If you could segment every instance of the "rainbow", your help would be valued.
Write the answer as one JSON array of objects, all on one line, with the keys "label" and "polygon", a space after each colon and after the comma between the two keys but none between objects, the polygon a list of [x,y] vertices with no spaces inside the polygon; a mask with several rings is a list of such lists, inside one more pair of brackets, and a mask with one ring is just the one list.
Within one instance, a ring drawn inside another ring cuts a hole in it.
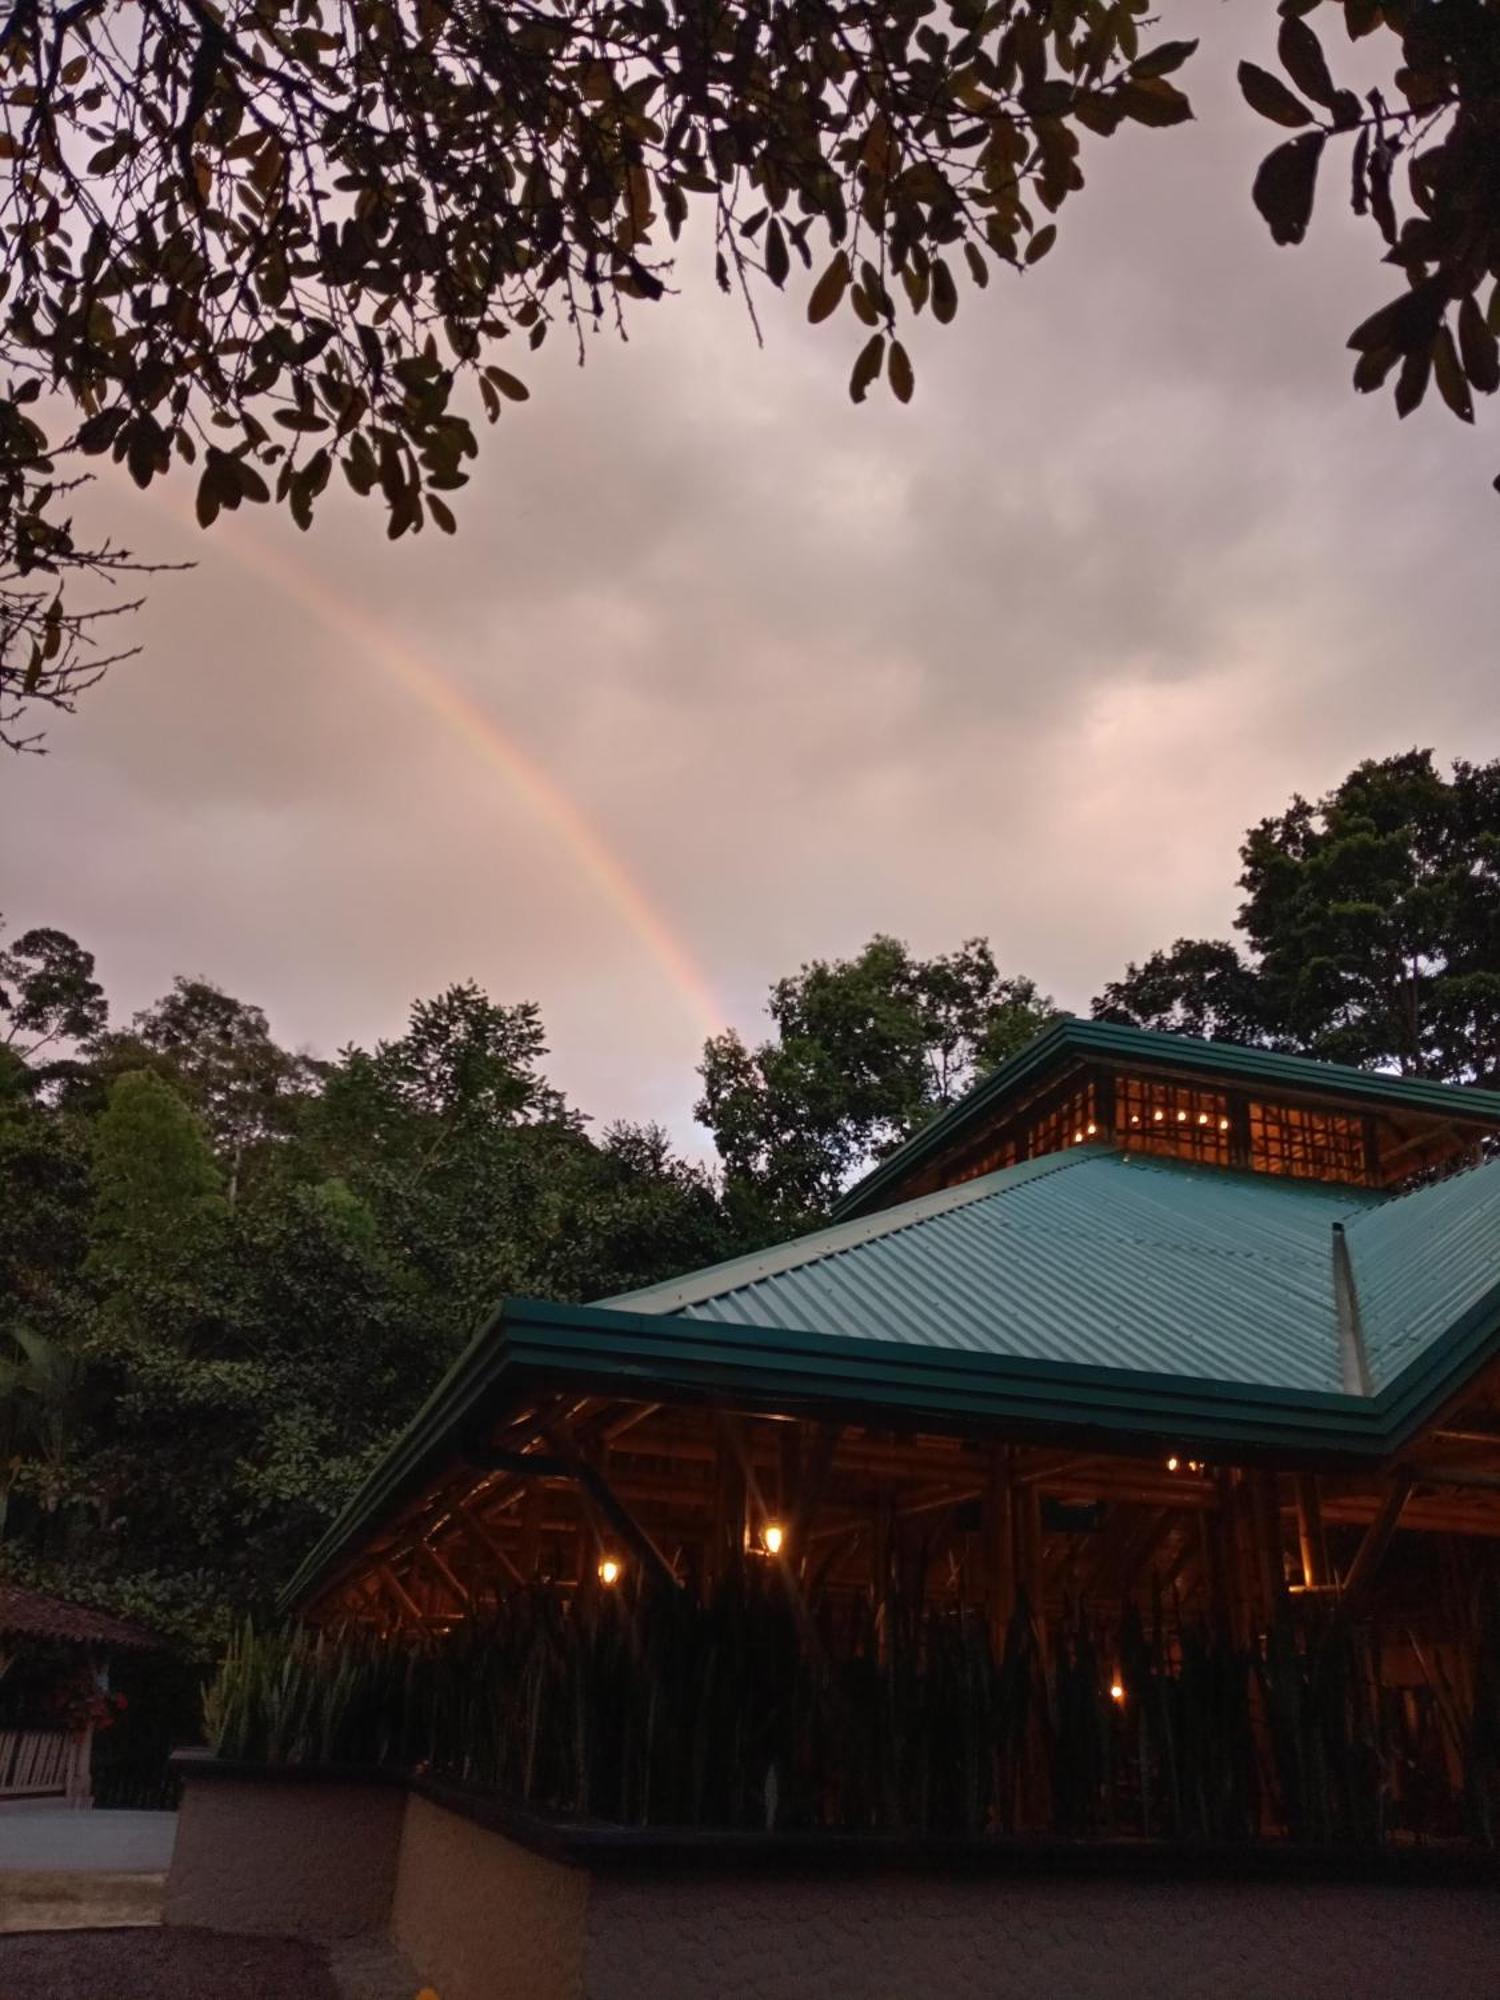
[{"label": "rainbow", "polygon": [[[450,678],[427,655],[406,644],[235,519],[222,525],[216,541],[242,566],[270,580],[332,632],[344,640],[502,775],[539,821],[550,829],[584,876],[649,954],[702,1034],[716,1035],[724,1025],[724,1014],[702,970],[662,914],[569,795],[538,760],[477,701]],[[186,526],[188,517],[161,494],[157,501]]]}]

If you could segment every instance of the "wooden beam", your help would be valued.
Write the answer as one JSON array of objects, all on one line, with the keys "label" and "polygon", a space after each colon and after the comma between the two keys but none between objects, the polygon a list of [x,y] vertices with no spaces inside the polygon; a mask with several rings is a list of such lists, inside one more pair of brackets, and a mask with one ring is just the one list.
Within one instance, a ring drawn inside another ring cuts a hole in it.
[{"label": "wooden beam", "polygon": [[499,1539],[479,1516],[468,1500],[461,1500],[455,1510],[456,1517],[473,1540],[486,1550],[515,1583],[525,1585],[526,1578]]},{"label": "wooden beam", "polygon": [[380,1564],[375,1571],[376,1577],[397,1606],[402,1615],[420,1624],[426,1615],[397,1578],[388,1564]]},{"label": "wooden beam", "polygon": [[1393,1476],[1379,1511],[1367,1530],[1342,1586],[1336,1616],[1341,1623],[1347,1624],[1357,1615],[1395,1533],[1413,1486],[1414,1478],[1410,1468],[1402,1467]]},{"label": "wooden beam", "polygon": [[1311,1589],[1321,1588],[1330,1580],[1326,1536],[1318,1477],[1314,1474],[1298,1474],[1295,1480],[1295,1492],[1299,1545],[1304,1584]]},{"label": "wooden beam", "polygon": [[584,1460],[567,1430],[561,1426],[545,1432],[553,1450],[569,1469],[584,1493],[618,1535],[631,1547],[646,1569],[674,1591],[682,1588],[673,1567],[640,1522],[620,1500],[602,1474]]},{"label": "wooden beam", "polygon": [[472,1593],[460,1580],[440,1552],[429,1543],[425,1542],[419,1544],[419,1552],[427,1561],[452,1594],[461,1613],[472,1609],[473,1601]]}]

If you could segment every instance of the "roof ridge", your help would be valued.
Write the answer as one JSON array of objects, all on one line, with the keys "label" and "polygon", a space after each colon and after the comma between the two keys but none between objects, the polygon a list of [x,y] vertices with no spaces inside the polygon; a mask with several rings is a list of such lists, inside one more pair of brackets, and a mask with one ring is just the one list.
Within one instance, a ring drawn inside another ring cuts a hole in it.
[{"label": "roof ridge", "polygon": [[1491,1169],[1500,1169],[1500,1153],[1489,1157],[1468,1162],[1433,1179],[1400,1188],[1381,1191],[1379,1199],[1363,1208],[1351,1220],[1358,1221],[1369,1217],[1382,1216],[1404,1203],[1459,1183]]},{"label": "roof ridge", "polygon": [[646,1312],[668,1312],[742,1289],[746,1285],[831,1258],[869,1242],[896,1235],[983,1200],[998,1199],[1017,1188],[1088,1161],[1120,1157],[1116,1148],[1097,1146],[1079,1146],[1008,1166],[860,1218],[826,1224],[818,1230],[654,1285],[594,1302],[602,1308]]}]

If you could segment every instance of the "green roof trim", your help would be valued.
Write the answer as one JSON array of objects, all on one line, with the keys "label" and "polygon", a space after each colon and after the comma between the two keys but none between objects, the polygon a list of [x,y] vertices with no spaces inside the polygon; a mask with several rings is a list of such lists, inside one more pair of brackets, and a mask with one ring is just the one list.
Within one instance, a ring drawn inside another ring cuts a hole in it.
[{"label": "green roof trim", "polygon": [[[1500,1210],[1499,1163],[1408,1196],[1356,1201],[1349,1226],[1358,1270],[1360,1237],[1396,1217],[1419,1259],[1421,1216],[1434,1216],[1445,1248],[1442,1325],[1369,1396],[1210,1372],[1227,1355],[1211,1340],[1189,1351],[1189,1371],[1108,1365],[950,1344],[914,1333],[889,1338],[701,1315],[744,1292],[746,1259],[684,1283],[702,1296],[695,1312],[508,1301],[480,1334],[291,1580],[282,1603],[291,1608],[326,1587],[387,1515],[463,1454],[470,1425],[491,1422],[539,1385],[564,1385],[588,1393],[828,1416],[832,1411],[892,1427],[948,1433],[1062,1439],[1112,1452],[1184,1450],[1210,1457],[1325,1466],[1373,1464],[1396,1454],[1500,1349],[1500,1287],[1489,1236]],[[1126,1161],[1090,1148],[1091,1162],[1070,1153],[1049,1177],[1034,1163],[997,1174],[963,1203],[915,1202],[879,1231],[836,1227],[762,1257],[760,1283],[805,1282],[804,1268],[858,1264],[899,1244],[993,1220],[1016,1202],[1097,1200],[1112,1172],[1115,1204],[1171,1201],[1190,1218],[1206,1270],[1232,1285],[1238,1264],[1258,1256],[1307,1258],[1312,1241],[1331,1236],[1329,1189],[1294,1191],[1262,1177]],[[1243,1253],[1225,1247],[1226,1235],[1258,1207],[1267,1217],[1264,1247]],[[1462,1254],[1450,1239],[1453,1209],[1471,1217]],[[1309,1323],[1309,1339],[1333,1350],[1331,1324]],[[1138,1277],[1164,1247],[1143,1237]],[[953,1259],[963,1245],[943,1247],[957,1289],[966,1275]],[[1145,1295],[1143,1317],[1161,1302]]]},{"label": "green roof trim", "polygon": [[1462,1121],[1500,1127],[1500,1091],[1393,1076],[1306,1057],[1069,1016],[1058,1021],[931,1122],[847,1191],[832,1211],[835,1222],[866,1214],[913,1172],[952,1145],[1012,1093],[1030,1083],[1067,1056],[1191,1072],[1281,1093],[1330,1094],[1396,1110],[1423,1111]]}]

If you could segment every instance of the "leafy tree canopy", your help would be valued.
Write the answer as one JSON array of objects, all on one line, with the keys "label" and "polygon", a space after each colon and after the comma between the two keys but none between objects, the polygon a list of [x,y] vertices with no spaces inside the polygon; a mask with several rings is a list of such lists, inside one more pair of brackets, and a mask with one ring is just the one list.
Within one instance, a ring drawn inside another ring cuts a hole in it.
[{"label": "leafy tree canopy", "polygon": [[[618,1126],[595,1138],[544,1075],[545,1035],[535,1007],[501,1005],[470,984],[417,1003],[403,1034],[318,1064],[278,1046],[261,1010],[199,980],[181,980],[126,1031],[111,1033],[87,953],[56,931],[22,937],[6,962],[6,1019],[23,1024],[0,1077],[0,1566],[155,1622],[192,1644],[211,1644],[231,1609],[266,1601],[498,1299],[507,1293],[597,1298],[741,1248],[708,1174],[675,1156],[660,1130]],[[78,1047],[58,1088],[41,1088],[52,1029]]]},{"label": "leafy tree canopy", "polygon": [[0,946],[0,1043],[28,1061],[60,1042],[82,1043],[101,1033],[108,1015],[102,987],[94,978],[94,958],[71,938],[56,929],[40,928],[27,931],[8,946]]},{"label": "leafy tree canopy", "polygon": [[1053,1018],[1056,1009],[1029,978],[1001,976],[987,941],[971,939],[951,954],[920,961],[894,937],[876,936],[855,959],[813,962],[772,988],[769,1005],[776,1037],[752,1050],[731,1030],[707,1043],[700,1071],[704,1091],[695,1113],[714,1135],[732,1196],[771,1222],[794,1223],[825,1211],[858,1167],[895,1147]]},{"label": "leafy tree canopy", "polygon": [[1431,751],[1416,751],[1361,765],[1316,804],[1295,796],[1287,810],[1251,829],[1241,850],[1243,903],[1236,923],[1250,947],[1244,954],[1229,942],[1183,940],[1128,970],[1093,1003],[1098,1017],[1310,1053],[1332,1060],[1448,1081],[1500,1085],[1500,764],[1455,763],[1448,778],[1435,767]]},{"label": "leafy tree canopy", "polygon": [[[954,319],[963,289],[1046,256],[1064,203],[1083,186],[1083,142],[1192,115],[1175,78],[1196,44],[1159,39],[1147,0],[744,0],[725,8],[694,0],[558,0],[507,6],[462,0],[16,0],[0,29],[0,239],[5,255],[0,398],[0,735],[18,743],[31,704],[69,705],[109,645],[57,593],[63,571],[110,571],[124,558],[74,537],[70,512],[80,464],[109,455],[143,487],[178,465],[195,484],[198,518],[279,501],[304,528],[335,473],[386,508],[390,534],[448,530],[477,445],[466,379],[491,422],[529,392],[510,350],[610,326],[675,289],[674,249],[695,212],[716,283],[756,314],[769,291],[803,290],[810,320],[835,322],[849,340],[856,402],[882,381],[903,402],[913,395],[912,325]],[[1399,274],[1393,296],[1352,335],[1359,389],[1394,380],[1397,409],[1413,408],[1431,380],[1458,417],[1498,385],[1496,277],[1500,277],[1500,13],[1481,0],[1282,0],[1277,73],[1246,62],[1240,81],[1256,111],[1290,132],[1262,164],[1253,195],[1277,242],[1301,242],[1327,155],[1344,151],[1353,201]],[[1318,31],[1382,50],[1387,83],[1361,95],[1336,77]]]}]

